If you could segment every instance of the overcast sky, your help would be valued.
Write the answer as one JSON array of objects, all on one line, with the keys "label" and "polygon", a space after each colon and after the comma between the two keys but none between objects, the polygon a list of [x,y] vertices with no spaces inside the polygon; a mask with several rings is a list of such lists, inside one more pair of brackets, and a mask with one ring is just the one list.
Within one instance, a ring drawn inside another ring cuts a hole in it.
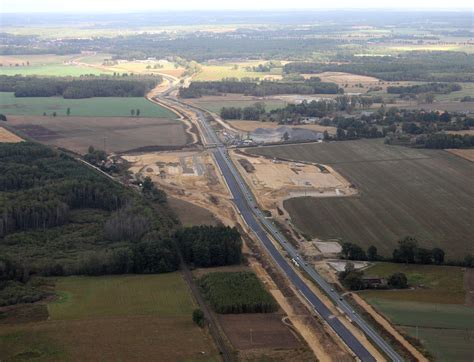
[{"label": "overcast sky", "polygon": [[338,0],[334,1],[320,0],[295,0],[291,1],[263,0],[239,0],[235,1],[211,0],[181,0],[177,1],[159,0],[0,0],[0,12],[116,12],[156,10],[244,10],[267,9],[352,9],[360,8],[415,9],[439,9],[452,10],[461,8],[473,10],[473,2],[468,0],[378,0]]}]

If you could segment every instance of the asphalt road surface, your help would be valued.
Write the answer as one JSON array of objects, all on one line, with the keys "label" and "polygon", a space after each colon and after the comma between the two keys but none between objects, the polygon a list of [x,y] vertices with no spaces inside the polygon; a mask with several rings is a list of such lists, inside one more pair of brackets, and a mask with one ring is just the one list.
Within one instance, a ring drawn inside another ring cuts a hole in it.
[{"label": "asphalt road surface", "polygon": [[[193,109],[198,115],[203,133],[204,143],[209,147],[214,147],[213,155],[232,193],[233,199],[242,217],[264,246],[276,263],[302,295],[311,305],[316,313],[322,317],[329,326],[333,329],[360,360],[365,361],[376,361],[373,356],[345,326],[327,307],[306,284],[293,268],[290,261],[283,256],[268,236],[269,233],[278,241],[288,254],[294,264],[306,272],[310,277],[349,318],[393,361],[403,361],[402,357],[352,309],[350,305],[311,267],[302,259],[298,253],[285,238],[264,215],[258,207],[253,196],[245,182],[228,155],[226,150],[209,124],[205,115],[201,110]],[[181,106],[190,107],[179,102]]]}]

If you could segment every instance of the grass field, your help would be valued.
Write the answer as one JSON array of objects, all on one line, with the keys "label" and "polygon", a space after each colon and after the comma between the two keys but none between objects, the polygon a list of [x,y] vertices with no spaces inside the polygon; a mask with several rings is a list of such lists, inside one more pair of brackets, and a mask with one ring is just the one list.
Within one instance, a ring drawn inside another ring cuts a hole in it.
[{"label": "grass field", "polygon": [[[207,64],[203,64],[201,72],[196,75],[193,79],[199,81],[218,81],[224,78],[236,78],[240,79],[246,77],[263,79],[264,78],[274,78],[276,79],[281,78],[281,68],[276,68],[269,72],[259,72],[249,71],[245,69],[248,66],[255,66],[267,62],[263,60],[261,61],[256,61],[236,63]],[[234,68],[236,64],[238,68]]]},{"label": "grass field", "polygon": [[265,104],[265,110],[269,111],[280,108],[284,108],[287,104],[285,101],[276,99],[257,99],[253,97],[232,95],[230,96],[224,96],[204,97],[197,99],[190,100],[190,104],[191,103],[215,113],[219,114],[223,107],[241,107],[241,108],[254,105],[256,102]]},{"label": "grass field", "polygon": [[382,140],[359,140],[354,141],[258,148],[250,149],[250,153],[296,160],[318,162],[331,165],[357,187],[360,196],[343,198],[298,198],[287,200],[284,205],[289,212],[295,225],[305,234],[325,239],[337,238],[356,243],[365,248],[374,244],[382,255],[390,255],[400,239],[408,235],[416,237],[424,247],[441,247],[446,251],[448,259],[463,259],[466,254],[474,252],[474,245],[472,241],[472,221],[474,217],[474,195],[472,191],[472,181],[474,177],[474,168],[471,162],[441,150],[418,150],[405,147],[384,145]]},{"label": "grass field", "polygon": [[0,56],[0,64],[3,64],[0,68],[0,75],[15,75],[19,74],[24,75],[57,76],[79,76],[88,74],[101,75],[99,74],[109,73],[109,71],[96,69],[85,66],[81,66],[72,64],[65,64],[75,57],[74,55],[65,56],[50,54],[46,54],[44,55],[30,55]]},{"label": "grass field", "polygon": [[219,360],[217,352],[209,336],[193,323],[191,317],[195,305],[179,272],[169,274],[140,276],[136,275],[96,277],[71,277],[58,279],[56,289],[60,296],[59,300],[48,304],[50,316],[48,320],[24,324],[0,324],[0,354],[4,360],[13,360],[33,358],[44,360],[154,360],[159,356],[162,361]]},{"label": "grass field", "polygon": [[172,120],[164,118],[126,117],[93,117],[61,116],[56,117],[32,116],[9,116],[8,124],[25,136],[46,144],[62,147],[80,153],[85,153],[90,145],[98,149],[104,149],[104,141],[107,152],[122,152],[150,146],[183,146],[191,140],[184,128],[183,123],[177,120]]},{"label": "grass field", "polygon": [[364,271],[368,275],[372,275],[384,277],[388,277],[397,272],[402,272],[407,276],[409,284],[415,289],[400,290],[394,291],[390,290],[384,291],[367,291],[363,294],[369,297],[374,296],[381,297],[395,301],[404,301],[434,303],[447,304],[463,304],[465,300],[464,279],[464,269],[460,267],[425,265],[408,265],[392,263],[378,263]]},{"label": "grass field", "polygon": [[42,115],[46,112],[50,116],[54,111],[59,116],[65,116],[68,107],[70,108],[72,116],[93,117],[129,117],[131,109],[140,109],[140,117],[154,117],[175,119],[176,115],[168,110],[148,101],[144,98],[140,97],[121,98],[119,97],[101,97],[82,99],[65,99],[61,97],[26,97],[16,98],[12,92],[0,92],[0,113],[8,115]]},{"label": "grass field", "polygon": [[419,338],[427,349],[434,355],[437,360],[446,361],[470,361],[474,355],[472,340],[474,336],[474,309],[464,305],[466,293],[464,279],[465,269],[458,267],[423,265],[405,265],[390,263],[378,263],[365,271],[366,275],[388,276],[396,272],[406,273],[411,289],[403,290],[371,290],[360,292],[363,297],[409,335]]}]

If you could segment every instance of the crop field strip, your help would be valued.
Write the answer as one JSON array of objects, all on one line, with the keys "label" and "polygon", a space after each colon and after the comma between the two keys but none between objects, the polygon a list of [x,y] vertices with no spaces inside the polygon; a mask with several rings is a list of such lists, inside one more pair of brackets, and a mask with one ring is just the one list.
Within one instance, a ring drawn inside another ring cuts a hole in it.
[{"label": "crop field strip", "polygon": [[474,196],[472,192],[472,181],[474,177],[474,168],[472,163],[443,151],[433,150],[420,150],[403,147],[385,145],[379,140],[360,140],[325,144],[315,144],[269,147],[250,149],[251,153],[278,158],[321,163],[331,165],[358,188],[359,196],[343,198],[298,198],[285,201],[285,206],[290,213],[294,224],[305,234],[325,239],[338,238],[360,244],[364,248],[374,244],[382,255],[390,255],[398,240],[408,235],[417,237],[422,246],[431,247],[437,246],[446,250],[448,259],[461,259],[474,248],[469,240],[474,212]]}]

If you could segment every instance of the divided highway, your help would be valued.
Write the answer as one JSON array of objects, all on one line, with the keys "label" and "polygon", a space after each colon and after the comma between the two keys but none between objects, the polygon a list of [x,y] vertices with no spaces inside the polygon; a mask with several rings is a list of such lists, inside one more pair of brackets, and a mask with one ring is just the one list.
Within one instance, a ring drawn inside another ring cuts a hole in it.
[{"label": "divided highway", "polygon": [[393,361],[403,361],[402,357],[356,313],[352,309],[350,305],[311,267],[304,262],[298,253],[286,239],[268,220],[259,209],[251,192],[230,158],[225,147],[220,141],[208,122],[205,114],[201,110],[193,108],[176,100],[168,99],[181,107],[191,109],[197,114],[203,135],[203,141],[207,147],[213,147],[213,155],[228,185],[240,214],[250,228],[255,234],[277,264],[293,284],[314,309],[337,334],[361,361],[375,361],[374,357],[346,327],[328,308],[306,284],[302,278],[296,273],[289,261],[280,252],[267,234],[271,234],[280,244],[287,253],[332,300],[362,331]]}]

